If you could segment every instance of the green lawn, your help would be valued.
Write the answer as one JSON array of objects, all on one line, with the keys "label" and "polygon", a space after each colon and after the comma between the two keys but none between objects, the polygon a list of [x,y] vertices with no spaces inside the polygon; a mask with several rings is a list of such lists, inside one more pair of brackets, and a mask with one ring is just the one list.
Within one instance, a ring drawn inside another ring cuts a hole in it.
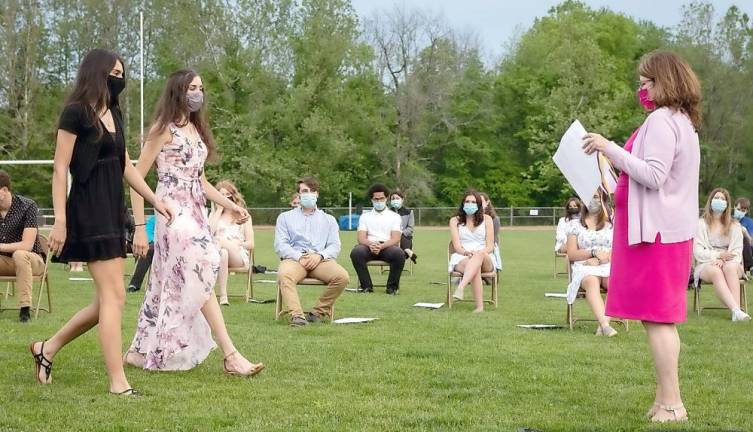
[{"label": "green lawn", "polygon": [[[93,289],[89,282],[71,282],[60,266],[52,270],[54,311],[27,325],[17,323],[17,311],[0,312],[0,430],[28,431],[147,430],[152,431],[319,430],[495,430],[514,431],[521,426],[546,431],[689,430],[753,430],[751,385],[753,381],[752,324],[731,322],[726,311],[708,311],[700,318],[691,313],[688,323],[680,327],[683,344],[680,380],[691,423],[673,427],[652,426],[641,417],[653,401],[653,371],[642,328],[637,322],[611,340],[594,336],[595,324],[581,323],[575,331],[561,330],[535,331],[516,328],[521,323],[565,323],[565,300],[544,298],[544,292],[564,291],[566,280],[552,278],[552,231],[503,231],[502,253],[505,266],[500,294],[500,307],[480,315],[471,314],[472,303],[431,311],[411,307],[416,301],[444,302],[447,231],[419,229],[415,248],[420,257],[414,276],[404,275],[400,295],[344,293],[337,304],[337,316],[379,317],[375,323],[356,325],[321,325],[295,329],[273,319],[274,304],[246,304],[236,301],[223,311],[231,334],[238,348],[252,360],[264,362],[268,367],[258,378],[247,380],[223,376],[221,353],[213,352],[205,363],[190,372],[154,373],[128,368],[130,382],[146,396],[126,400],[108,395],[105,373],[95,333],[89,333],[64,349],[55,359],[54,385],[36,385],[28,342],[49,335],[90,299]],[[257,262],[272,268],[277,264],[271,248],[272,230],[257,231]],[[124,322],[124,344],[130,343],[142,294],[129,295]],[[342,233],[344,246],[340,261],[351,273],[351,288],[357,283],[348,258],[354,233]],[[257,282],[257,298],[274,298],[274,284]],[[304,307],[311,307],[320,289],[302,288]],[[591,315],[583,301],[575,306],[579,317]],[[241,291],[241,276],[235,276],[232,290]],[[706,291],[705,303],[715,302]],[[272,279],[271,275],[257,275],[257,279]]]}]

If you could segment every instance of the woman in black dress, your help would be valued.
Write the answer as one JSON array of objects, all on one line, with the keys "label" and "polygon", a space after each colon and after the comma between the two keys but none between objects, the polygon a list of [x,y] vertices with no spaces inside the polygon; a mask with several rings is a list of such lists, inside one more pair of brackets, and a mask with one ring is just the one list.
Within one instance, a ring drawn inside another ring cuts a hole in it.
[{"label": "woman in black dress", "polygon": [[[140,194],[153,204],[158,212],[171,219],[171,212],[157,198],[133,166],[126,151],[118,96],[125,86],[124,64],[118,55],[106,50],[94,49],[86,55],[79,69],[74,89],[67,100],[59,122],[54,162],[52,189],[55,222],[50,236],[49,247],[57,262],[87,262],[97,292],[92,303],[79,311],[51,338],[43,342],[33,342],[30,347],[36,366],[37,381],[41,384],[51,384],[52,359],[63,346],[98,324],[99,338],[110,382],[110,393],[133,396],[136,392],[130,386],[125,376],[122,363],[121,318],[125,301],[124,280],[124,260],[126,253],[124,226],[126,211],[124,203],[123,178]],[[73,180],[66,203],[66,185],[69,168]]]}]

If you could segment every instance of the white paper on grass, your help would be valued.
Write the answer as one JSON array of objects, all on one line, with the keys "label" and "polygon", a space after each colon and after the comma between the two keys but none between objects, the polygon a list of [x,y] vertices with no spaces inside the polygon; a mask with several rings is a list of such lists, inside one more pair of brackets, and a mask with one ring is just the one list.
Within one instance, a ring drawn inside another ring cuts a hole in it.
[{"label": "white paper on grass", "polygon": [[432,309],[436,309],[440,308],[445,304],[443,303],[426,303],[420,302],[413,305],[415,307],[419,307]]},{"label": "white paper on grass", "polygon": [[375,320],[378,318],[369,318],[351,317],[347,317],[349,318],[344,318],[338,319],[333,321],[333,323],[338,324],[344,324],[363,323],[370,322]]},{"label": "white paper on grass", "polygon": [[556,298],[567,298],[567,293],[545,293],[545,297]]},{"label": "white paper on grass", "polygon": [[[601,171],[599,169],[599,160],[596,153],[589,155],[583,151],[583,138],[587,132],[581,123],[576,119],[562,136],[559,146],[552,159],[583,202],[589,202],[602,183]],[[606,174],[605,178],[610,191],[614,191],[617,181],[611,176]],[[602,163],[602,168],[605,173],[609,173],[609,167]]]}]

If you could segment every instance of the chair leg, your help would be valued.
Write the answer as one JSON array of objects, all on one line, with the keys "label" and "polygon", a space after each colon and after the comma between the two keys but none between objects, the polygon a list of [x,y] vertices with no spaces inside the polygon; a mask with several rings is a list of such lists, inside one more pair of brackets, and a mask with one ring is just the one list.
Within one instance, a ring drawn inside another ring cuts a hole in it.
[{"label": "chair leg", "polygon": [[280,287],[279,283],[278,281],[277,288],[276,302],[275,311],[275,320],[279,320],[280,314],[281,316],[282,304],[281,290]]},{"label": "chair leg", "polygon": [[246,303],[248,303],[250,299],[251,298],[252,298],[251,286],[251,282],[253,269],[250,266],[248,270],[245,299]]},{"label": "chair leg", "polygon": [[694,300],[693,307],[697,315],[699,316],[701,315],[700,296],[700,285],[699,283],[696,287],[694,284]]},{"label": "chair leg", "polygon": [[451,285],[451,276],[449,275],[448,274],[447,285],[446,300],[448,304],[448,309],[451,309],[452,307]]},{"label": "chair leg", "polygon": [[748,300],[747,296],[745,292],[745,281],[743,280],[744,281],[740,281],[740,308],[744,311],[742,312],[748,313]]},{"label": "chair leg", "polygon": [[498,275],[494,277],[492,285],[492,302],[494,306],[496,310],[498,306],[498,295],[499,279]]},{"label": "chair leg", "polygon": [[12,284],[9,280],[6,285],[5,296],[5,300],[7,303],[8,298],[10,294],[11,284]]},{"label": "chair leg", "polygon": [[570,330],[573,330],[574,326],[573,305],[568,303],[567,306],[566,321],[567,319],[568,326]]}]

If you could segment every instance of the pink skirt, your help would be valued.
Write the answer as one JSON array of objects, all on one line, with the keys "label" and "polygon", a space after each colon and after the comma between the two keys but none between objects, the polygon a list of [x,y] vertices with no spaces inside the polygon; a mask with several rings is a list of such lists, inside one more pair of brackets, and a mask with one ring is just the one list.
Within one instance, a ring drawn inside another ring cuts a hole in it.
[{"label": "pink skirt", "polygon": [[610,277],[606,305],[606,315],[613,317],[663,323],[680,323],[686,320],[686,296],[691,266],[693,240],[676,243],[662,244],[660,233],[653,243],[642,243],[630,246],[628,242],[627,200],[629,189],[629,179],[623,172],[620,176],[615,192],[615,214]]}]

